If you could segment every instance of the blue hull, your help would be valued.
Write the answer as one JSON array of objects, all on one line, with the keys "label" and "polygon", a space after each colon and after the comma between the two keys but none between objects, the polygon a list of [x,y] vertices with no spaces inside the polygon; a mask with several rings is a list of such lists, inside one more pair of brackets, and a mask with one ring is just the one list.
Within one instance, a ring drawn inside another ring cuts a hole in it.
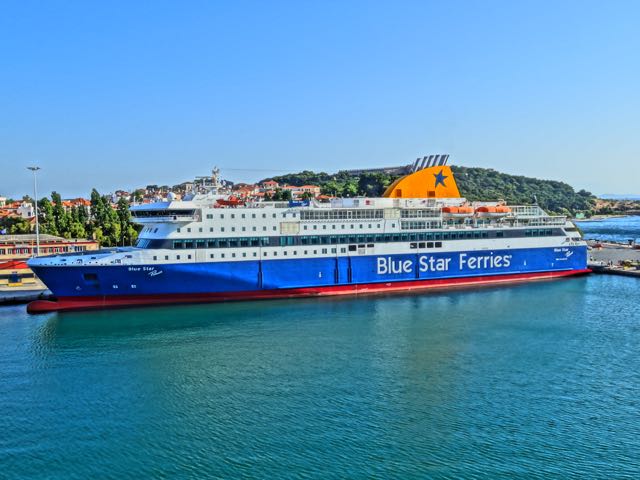
[{"label": "blue hull", "polygon": [[330,258],[280,259],[221,262],[163,264],[128,266],[63,266],[33,267],[34,271],[57,297],[118,297],[125,296],[235,293],[316,287],[321,288],[365,284],[386,283],[553,272],[584,271],[587,267],[587,246],[483,251],[359,256]]}]

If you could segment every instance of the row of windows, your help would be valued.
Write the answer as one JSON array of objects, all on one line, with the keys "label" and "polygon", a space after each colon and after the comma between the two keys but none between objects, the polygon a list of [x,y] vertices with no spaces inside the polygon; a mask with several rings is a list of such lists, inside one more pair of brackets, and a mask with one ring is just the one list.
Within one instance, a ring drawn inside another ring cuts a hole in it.
[{"label": "row of windows", "polygon": [[441,228],[441,222],[435,221],[401,221],[401,230],[417,230],[437,228]]},{"label": "row of windows", "polygon": [[401,210],[400,214],[401,218],[427,218],[440,217],[441,211],[439,208],[434,208],[432,209],[405,209]]},{"label": "row of windows", "polygon": [[[255,226],[249,227],[244,226],[240,227],[220,227],[219,231],[224,233],[226,229],[231,232],[240,231],[244,232],[249,231],[255,232],[259,229]],[[311,225],[303,225],[303,230],[316,230],[320,229],[318,224]],[[438,228],[441,224],[434,222],[427,222],[428,226],[427,228]],[[320,226],[323,231],[329,229],[329,225],[325,224]],[[330,229],[334,230],[338,229],[336,224],[332,224]],[[192,228],[188,227],[184,230],[188,233],[192,233]],[[202,234],[204,230],[203,227],[198,227],[197,231]],[[359,224],[359,229],[364,229],[366,224]],[[278,226],[272,226],[271,231],[277,231]],[[209,227],[209,233],[214,233],[214,227]],[[267,231],[269,227],[265,226],[262,226],[262,231]],[[374,224],[368,224],[367,228],[374,228]],[[346,229],[347,225],[342,224],[340,229]],[[349,225],[350,229],[355,229],[355,224]],[[381,223],[376,224],[376,228],[381,228]],[[181,234],[182,228],[178,228],[176,231]],[[390,228],[395,228],[396,224],[392,223]],[[151,227],[147,231],[151,232]],[[153,231],[156,233],[157,229]]]},{"label": "row of windows", "polygon": [[[246,226],[241,226],[238,231],[248,231]],[[185,229],[188,234],[192,232],[192,227],[188,227]],[[234,232],[236,231],[236,227],[229,227],[229,231]],[[203,227],[199,227],[197,232],[203,233]],[[209,227],[209,231],[210,233],[214,232],[214,227]],[[253,226],[250,231],[257,231],[257,227]],[[267,231],[267,226],[263,226],[261,231]],[[272,231],[277,231],[277,226],[272,226]],[[225,232],[225,227],[220,227],[220,232]],[[181,228],[177,228],[177,233],[179,233],[183,230]]]},{"label": "row of windows", "polygon": [[553,230],[551,229],[528,229],[526,230],[525,231],[525,236],[529,237],[530,236],[552,236],[553,234]]},{"label": "row of windows", "polygon": [[[78,252],[87,250],[85,246],[72,246],[68,247],[67,246],[63,247],[39,247],[40,254],[51,253],[57,253]],[[35,247],[12,248],[4,249],[0,249],[0,255],[25,254],[30,254],[35,253],[37,248]]]},{"label": "row of windows", "polygon": [[392,234],[317,236],[290,236],[268,237],[232,238],[173,240],[169,246],[164,245],[160,247],[152,246],[151,248],[191,249],[218,248],[262,247],[308,245],[330,245],[366,242],[377,243],[421,241],[432,240],[454,240],[460,238],[453,233],[403,233],[405,234],[396,233]]},{"label": "row of windows", "polygon": [[330,210],[302,210],[299,217],[303,220],[358,220],[379,219],[383,218],[383,209],[358,209],[354,210],[336,209]]},{"label": "row of windows", "polygon": [[[239,258],[256,257],[258,256],[257,252],[222,253],[215,254],[213,253],[209,254],[209,259],[215,259],[216,255],[220,258]],[[329,254],[327,253],[335,254],[339,251],[337,248],[324,248],[320,249],[308,250],[301,251],[302,255],[306,255],[311,254],[316,255],[320,252],[322,254]],[[278,252],[278,251],[271,252],[271,256],[274,257],[283,256],[298,256],[300,252],[296,250],[289,251],[286,250]],[[182,256],[178,254],[174,256],[168,255],[164,255],[164,260],[181,260]],[[269,252],[261,252],[261,257],[269,257]],[[347,253],[347,248],[343,247],[339,249],[341,253]],[[186,255],[186,259],[191,260],[193,255]],[[158,256],[153,256],[154,261],[158,261]],[[356,249],[354,244],[353,250],[357,250]],[[352,250],[350,245],[349,250]]]},{"label": "row of windows", "polygon": [[159,240],[140,239],[137,245],[140,248],[202,249],[207,248],[267,247],[297,245],[333,245],[338,244],[404,242],[439,241],[513,237],[563,235],[562,230],[544,229],[521,231],[516,230],[498,231],[469,231],[419,232],[350,234],[344,235],[292,236],[215,238],[201,239]]},{"label": "row of windows", "polygon": [[[219,219],[225,219],[225,214],[227,218],[233,219],[238,218],[243,219],[250,218],[254,219],[258,218],[258,214],[254,213],[249,214],[243,213],[223,213],[219,214]],[[269,216],[273,218],[278,218],[276,213],[269,214],[263,213],[259,216],[264,219],[265,219]],[[215,215],[210,213],[205,215],[207,219],[213,219]],[[296,218],[296,212],[289,212],[292,218]],[[281,214],[283,218],[287,218],[287,211]]]}]

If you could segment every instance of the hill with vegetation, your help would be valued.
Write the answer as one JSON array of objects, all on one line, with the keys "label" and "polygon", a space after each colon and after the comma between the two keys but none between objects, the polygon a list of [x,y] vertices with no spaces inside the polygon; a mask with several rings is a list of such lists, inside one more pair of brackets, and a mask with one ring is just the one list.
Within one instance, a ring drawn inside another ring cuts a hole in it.
[{"label": "hill with vegetation", "polygon": [[[511,175],[499,172],[492,169],[452,166],[461,195],[471,201],[487,201],[504,200],[511,204],[533,204],[536,198],[540,206],[550,212],[574,215],[579,212],[589,215],[595,211],[596,197],[585,190],[576,191],[569,185],[563,182]],[[327,195],[351,197],[356,196],[380,196],[384,191],[398,176],[384,173],[364,173],[357,175],[341,172],[330,174],[323,172],[304,171],[270,178],[280,183],[298,186],[312,184],[320,186],[322,193]]]}]

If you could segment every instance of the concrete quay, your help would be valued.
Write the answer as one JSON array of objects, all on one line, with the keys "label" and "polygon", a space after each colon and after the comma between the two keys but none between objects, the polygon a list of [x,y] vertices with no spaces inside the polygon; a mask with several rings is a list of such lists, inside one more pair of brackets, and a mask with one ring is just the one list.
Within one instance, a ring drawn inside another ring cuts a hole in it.
[{"label": "concrete quay", "polygon": [[608,274],[635,277],[640,279],[640,250],[629,245],[614,243],[589,241],[589,247],[590,245],[588,266],[595,274]]}]

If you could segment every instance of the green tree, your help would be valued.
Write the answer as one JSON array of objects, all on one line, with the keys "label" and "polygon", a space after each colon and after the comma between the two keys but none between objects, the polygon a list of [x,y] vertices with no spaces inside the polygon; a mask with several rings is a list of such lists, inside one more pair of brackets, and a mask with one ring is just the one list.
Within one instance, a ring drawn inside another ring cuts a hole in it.
[{"label": "green tree", "polygon": [[57,228],[53,211],[53,206],[47,197],[43,197],[38,203],[39,213],[38,211],[39,223],[39,227],[40,233],[48,234],[53,235],[59,235]]},{"label": "green tree", "polygon": [[26,234],[31,233],[31,223],[26,219],[19,217],[7,217],[0,220],[0,230],[6,229],[8,234]]},{"label": "green tree", "polygon": [[71,238],[70,229],[71,219],[69,213],[65,210],[62,199],[60,194],[54,191],[51,195],[51,199],[53,206],[53,217],[58,234],[66,238]]}]

